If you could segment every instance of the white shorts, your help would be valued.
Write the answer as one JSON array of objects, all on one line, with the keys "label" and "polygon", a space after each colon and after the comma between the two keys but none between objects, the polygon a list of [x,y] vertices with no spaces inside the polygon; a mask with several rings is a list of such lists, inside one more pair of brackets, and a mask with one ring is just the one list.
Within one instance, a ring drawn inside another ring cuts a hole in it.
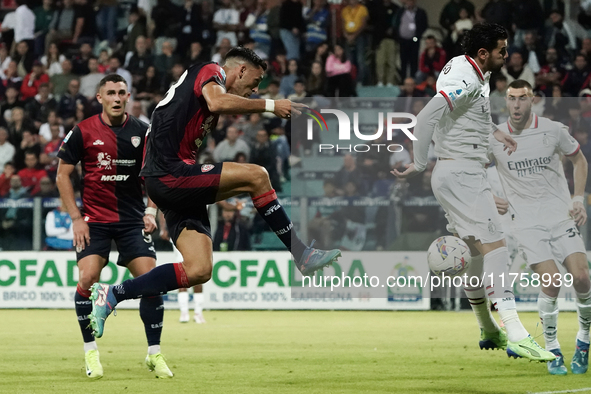
[{"label": "white shorts", "polygon": [[432,175],[431,183],[434,194],[439,203],[445,211],[448,222],[447,231],[458,234],[460,238],[467,238],[471,236],[485,244],[495,242],[504,238],[499,215],[497,211],[490,185],[487,180],[485,169],[480,163],[470,160],[438,160]]},{"label": "white shorts", "polygon": [[586,253],[586,248],[574,221],[569,219],[564,221],[553,227],[539,226],[521,229],[515,227],[512,231],[517,240],[519,245],[519,249],[529,266],[548,260],[554,260],[561,265],[569,255],[577,252]]}]

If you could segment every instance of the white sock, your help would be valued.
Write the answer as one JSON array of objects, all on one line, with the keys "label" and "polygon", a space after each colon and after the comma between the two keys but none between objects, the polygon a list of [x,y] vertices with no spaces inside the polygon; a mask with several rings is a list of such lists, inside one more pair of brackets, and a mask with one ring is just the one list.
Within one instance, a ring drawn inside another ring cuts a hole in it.
[{"label": "white sock", "polygon": [[473,311],[476,317],[480,328],[487,333],[494,333],[498,332],[500,328],[490,312],[484,290],[484,286],[475,287],[471,287],[469,279],[474,276],[479,278],[482,276],[483,258],[481,254],[476,256],[472,256],[470,265],[467,273],[468,283],[465,284],[464,289],[466,295],[469,301]]},{"label": "white sock", "polygon": [[[484,278],[486,293],[497,310],[507,332],[508,340],[512,342],[517,342],[527,337],[529,334],[520,321],[516,311],[516,307],[514,295],[510,289],[510,282],[507,273],[507,267],[510,258],[507,247],[502,247],[489,252],[484,257]],[[505,279],[503,288],[502,280],[503,275]]]},{"label": "white sock", "polygon": [[203,293],[195,293],[193,294],[195,306],[195,313],[198,314],[202,314],[203,310],[203,307],[204,297]]},{"label": "white sock", "polygon": [[186,290],[182,292],[178,292],[178,297],[177,297],[180,309],[181,314],[188,314],[189,312],[189,294]]},{"label": "white sock", "polygon": [[591,290],[585,294],[577,293],[577,307],[579,326],[579,330],[577,334],[577,339],[583,342],[588,343],[590,342],[589,331],[591,320]]},{"label": "white sock", "polygon": [[152,346],[148,346],[148,355],[152,355],[157,354],[161,352],[160,347],[160,345],[150,345]]},{"label": "white sock", "polygon": [[[561,348],[557,339],[557,329],[558,311],[557,298],[548,296],[542,290],[539,295],[537,304],[540,318],[542,322],[545,342],[545,348],[548,350]],[[587,335],[588,333],[588,325],[587,327]]]},{"label": "white sock", "polygon": [[84,351],[85,353],[89,351],[90,350],[98,350],[98,348],[95,340],[91,342],[85,342],[84,345]]}]

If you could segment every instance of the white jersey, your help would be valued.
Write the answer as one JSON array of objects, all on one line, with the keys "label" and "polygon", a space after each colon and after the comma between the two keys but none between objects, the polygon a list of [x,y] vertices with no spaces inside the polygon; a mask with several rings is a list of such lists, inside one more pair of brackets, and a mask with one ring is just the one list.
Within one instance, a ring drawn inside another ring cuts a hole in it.
[{"label": "white jersey", "polygon": [[437,124],[433,137],[435,144],[435,155],[440,158],[461,159],[469,159],[478,161],[484,164],[488,162],[487,155],[489,136],[495,129],[491,116],[489,97],[490,89],[489,85],[490,73],[483,74],[476,62],[468,56],[464,55],[455,57],[448,62],[438,77],[437,84],[438,97],[442,96],[447,102],[449,109]]},{"label": "white jersey", "polygon": [[561,123],[532,114],[533,118],[529,128],[518,132],[507,122],[498,126],[500,130],[509,133],[518,144],[517,149],[510,157],[504,149],[503,144],[499,142],[491,135],[490,154],[495,159],[501,181],[514,217],[513,226],[518,229],[523,228],[529,228],[542,225],[551,227],[570,218],[571,199],[561,160],[562,155],[571,156],[577,154],[580,148],[579,143],[568,133],[568,127]]}]

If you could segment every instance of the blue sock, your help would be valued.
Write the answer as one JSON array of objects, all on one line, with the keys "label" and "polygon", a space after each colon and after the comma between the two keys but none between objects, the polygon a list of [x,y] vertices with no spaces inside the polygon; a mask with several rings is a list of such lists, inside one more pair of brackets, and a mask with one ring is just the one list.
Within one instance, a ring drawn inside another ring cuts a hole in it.
[{"label": "blue sock", "polygon": [[78,284],[77,290],[75,294],[75,310],[78,318],[78,322],[81,330],[84,342],[86,343],[95,341],[94,335],[92,333],[92,328],[89,327],[90,320],[88,317],[92,310],[92,303],[89,298],[90,294],[91,294],[89,290],[83,290]]},{"label": "blue sock", "polygon": [[173,290],[183,287],[188,288],[189,286],[188,279],[184,270],[182,263],[174,263],[172,264],[166,264],[156,267],[147,273],[132,279],[127,280],[120,284],[113,287],[113,292],[117,302],[130,299],[159,296]]},{"label": "blue sock", "polygon": [[163,323],[164,309],[162,296],[156,296],[152,297],[141,298],[139,310],[143,323],[144,323],[148,346],[159,345],[160,341]]}]

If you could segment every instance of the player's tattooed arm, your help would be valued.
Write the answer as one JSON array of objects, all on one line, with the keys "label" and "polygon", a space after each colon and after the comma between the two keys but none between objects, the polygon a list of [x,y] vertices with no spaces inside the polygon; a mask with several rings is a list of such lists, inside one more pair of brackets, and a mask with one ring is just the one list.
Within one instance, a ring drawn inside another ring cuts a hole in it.
[{"label": "player's tattooed arm", "polygon": [[574,156],[568,156],[568,158],[573,164],[574,187],[573,208],[570,213],[578,226],[584,225],[587,220],[587,215],[584,203],[584,196],[588,170],[588,165],[585,156],[580,149]]}]

